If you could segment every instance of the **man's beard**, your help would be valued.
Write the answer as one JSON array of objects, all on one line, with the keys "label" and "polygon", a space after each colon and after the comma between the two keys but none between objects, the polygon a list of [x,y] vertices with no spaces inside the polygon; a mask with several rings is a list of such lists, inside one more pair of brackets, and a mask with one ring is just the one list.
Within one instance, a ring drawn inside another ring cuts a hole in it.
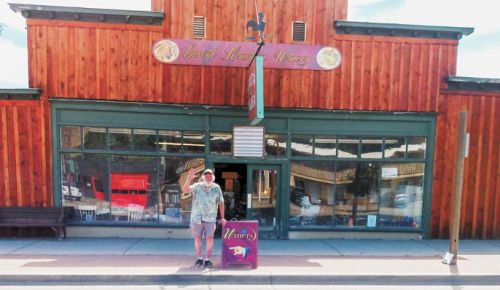
[{"label": "man's beard", "polygon": [[213,183],[215,178],[213,176],[211,181],[207,181],[205,178],[205,176],[202,176],[202,179],[205,186],[208,187],[212,186]]}]

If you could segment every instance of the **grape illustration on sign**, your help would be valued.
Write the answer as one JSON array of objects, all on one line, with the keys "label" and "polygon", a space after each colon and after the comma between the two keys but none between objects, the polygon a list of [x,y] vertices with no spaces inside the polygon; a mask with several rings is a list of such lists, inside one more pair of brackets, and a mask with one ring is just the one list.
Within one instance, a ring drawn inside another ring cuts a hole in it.
[{"label": "grape illustration on sign", "polygon": [[170,63],[174,61],[178,58],[179,54],[179,48],[175,42],[165,39],[160,41],[159,41],[154,45],[153,50],[153,55],[160,61],[166,63]]},{"label": "grape illustration on sign", "polygon": [[317,62],[322,68],[330,70],[337,68],[340,65],[341,61],[341,57],[340,52],[336,49],[332,47],[324,47],[317,52],[316,59]]}]

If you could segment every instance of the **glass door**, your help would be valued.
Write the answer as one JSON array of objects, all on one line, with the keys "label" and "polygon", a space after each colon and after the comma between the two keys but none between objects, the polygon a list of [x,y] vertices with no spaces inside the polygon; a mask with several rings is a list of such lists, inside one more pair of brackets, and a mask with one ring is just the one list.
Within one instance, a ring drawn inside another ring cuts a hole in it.
[{"label": "glass door", "polygon": [[280,174],[279,167],[270,165],[248,165],[247,176],[247,220],[257,220],[259,225],[259,232],[260,238],[277,238],[277,230],[279,221],[276,207],[278,192],[279,194]]}]

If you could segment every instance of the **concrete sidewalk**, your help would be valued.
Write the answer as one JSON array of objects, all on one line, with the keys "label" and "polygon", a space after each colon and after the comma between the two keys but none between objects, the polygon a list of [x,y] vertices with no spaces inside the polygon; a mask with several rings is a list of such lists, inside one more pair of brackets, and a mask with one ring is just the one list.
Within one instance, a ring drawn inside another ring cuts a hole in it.
[{"label": "concrete sidewalk", "polygon": [[216,240],[213,260],[215,265],[213,269],[194,268],[193,242],[188,240],[144,239],[96,239],[70,238],[61,242],[48,239],[0,239],[0,285],[16,285],[22,281],[26,283],[47,284],[64,281],[70,284],[106,283],[116,284],[153,283],[166,282],[180,284],[226,283],[233,282],[239,284],[245,281],[255,284],[263,283],[318,284],[335,284],[344,281],[382,281],[388,285],[409,285],[403,283],[435,283],[431,285],[469,285],[480,280],[483,285],[500,285],[500,241],[461,241],[458,264],[454,266],[441,264],[441,257],[448,249],[448,240],[259,240],[259,268],[253,270],[246,266],[236,265],[227,269],[220,269],[220,240]]}]

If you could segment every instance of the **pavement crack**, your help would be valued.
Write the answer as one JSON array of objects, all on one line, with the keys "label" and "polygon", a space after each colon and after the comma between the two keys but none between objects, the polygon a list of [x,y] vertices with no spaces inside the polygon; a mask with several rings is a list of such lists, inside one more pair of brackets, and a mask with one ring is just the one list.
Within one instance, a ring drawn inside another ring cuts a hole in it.
[{"label": "pavement crack", "polygon": [[337,253],[338,255],[343,256],[344,256],[344,254],[338,250],[332,245],[326,241],[325,240],[321,240],[322,243],[326,244],[327,248],[328,247]]},{"label": "pavement crack", "polygon": [[127,255],[128,251],[134,247],[136,245],[144,239],[142,238],[138,238],[140,239],[136,239],[138,240],[136,241],[125,250],[122,255],[125,255],[123,256]]},{"label": "pavement crack", "polygon": [[12,254],[18,251],[26,248],[41,242],[42,241],[44,240],[37,240],[25,245],[19,248],[17,248],[9,252],[8,254]]}]

